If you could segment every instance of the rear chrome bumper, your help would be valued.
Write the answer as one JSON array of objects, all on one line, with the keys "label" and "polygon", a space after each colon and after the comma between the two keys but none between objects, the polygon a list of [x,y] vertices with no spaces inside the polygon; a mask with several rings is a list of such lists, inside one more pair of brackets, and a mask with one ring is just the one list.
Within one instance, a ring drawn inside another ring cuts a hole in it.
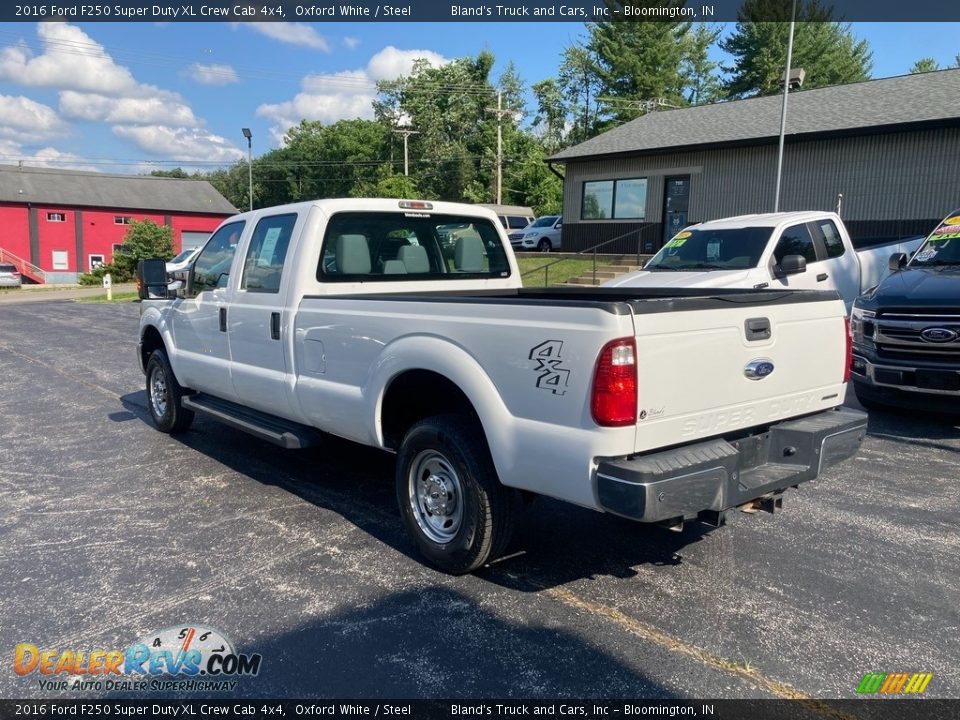
[{"label": "rear chrome bumper", "polygon": [[855,455],[866,433],[867,415],[859,411],[842,408],[776,424],[764,432],[733,440],[715,439],[671,450],[623,459],[604,459],[599,461],[596,477],[597,496],[601,507],[607,511],[642,522],[680,523],[685,520],[700,519],[720,525],[724,511],[768,498],[770,509],[787,488],[816,478],[822,470]]}]

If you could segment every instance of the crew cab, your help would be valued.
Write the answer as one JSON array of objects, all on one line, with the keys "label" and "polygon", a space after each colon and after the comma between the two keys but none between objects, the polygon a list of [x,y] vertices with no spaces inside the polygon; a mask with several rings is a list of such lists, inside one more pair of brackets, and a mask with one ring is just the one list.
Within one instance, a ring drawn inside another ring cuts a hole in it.
[{"label": "crew cab", "polygon": [[[173,276],[183,284],[171,296],[164,267],[151,260],[141,264],[141,316],[138,358],[146,377],[147,406],[158,429],[171,433],[187,431],[197,411],[285,448],[304,448],[331,434],[396,453],[396,494],[405,528],[428,562],[450,573],[468,572],[504,552],[522,500],[540,494],[644,522],[678,527],[688,520],[722,525],[729,509],[750,505],[771,510],[781,505],[783,493],[855,453],[865,431],[865,414],[842,408],[849,366],[849,339],[844,308],[834,292],[707,290],[523,289],[515,257],[492,210],[454,203],[371,199],[326,199],[242,213],[223,222],[188,269]],[[452,254],[441,246],[454,228]]]},{"label": "crew cab", "polygon": [[678,233],[639,271],[616,278],[605,285],[617,287],[655,287],[754,288],[836,290],[849,309],[857,296],[879,283],[887,272],[887,260],[891,253],[912,253],[923,242],[923,238],[872,247],[857,252],[841,219],[836,213],[813,211],[746,215],[710,221],[688,227]]},{"label": "crew cab", "polygon": [[904,254],[893,254],[889,260],[892,274],[872,290],[856,300],[852,309],[853,350],[852,379],[857,398],[865,406],[894,406],[960,414],[960,209],[944,219],[933,231],[911,260]]}]

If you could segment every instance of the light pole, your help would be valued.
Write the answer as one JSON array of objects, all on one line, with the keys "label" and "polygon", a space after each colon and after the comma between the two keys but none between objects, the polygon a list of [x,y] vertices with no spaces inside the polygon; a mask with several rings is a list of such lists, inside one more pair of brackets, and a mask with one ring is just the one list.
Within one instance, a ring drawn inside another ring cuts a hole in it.
[{"label": "light pole", "polygon": [[784,83],[778,151],[774,212],[779,212],[783,160],[787,114],[788,95],[791,81],[791,68],[796,10],[796,0],[793,0],[790,20]]},{"label": "light pole", "polygon": [[252,134],[249,128],[242,128],[242,133],[248,142],[248,171],[249,193],[249,200],[250,210],[253,211],[253,195],[252,172]]}]

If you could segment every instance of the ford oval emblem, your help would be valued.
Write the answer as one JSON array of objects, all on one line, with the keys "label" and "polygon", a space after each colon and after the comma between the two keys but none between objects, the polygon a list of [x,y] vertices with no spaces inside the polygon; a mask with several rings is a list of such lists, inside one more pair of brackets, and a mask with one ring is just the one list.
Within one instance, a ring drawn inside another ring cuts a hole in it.
[{"label": "ford oval emblem", "polygon": [[747,364],[744,370],[744,374],[748,379],[755,380],[761,380],[773,373],[775,367],[772,360],[762,358],[753,360]]},{"label": "ford oval emblem", "polygon": [[928,342],[937,343],[946,343],[954,341],[958,338],[958,332],[951,329],[938,327],[931,327],[923,330],[920,334],[922,339]]}]

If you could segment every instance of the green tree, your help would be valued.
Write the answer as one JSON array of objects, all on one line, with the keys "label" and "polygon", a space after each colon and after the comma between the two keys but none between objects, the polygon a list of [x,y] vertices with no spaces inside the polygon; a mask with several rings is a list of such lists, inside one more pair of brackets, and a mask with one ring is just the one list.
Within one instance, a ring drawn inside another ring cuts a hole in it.
[{"label": "green tree", "polygon": [[537,105],[536,113],[533,119],[533,131],[539,139],[540,143],[547,153],[552,153],[563,147],[567,131],[568,108],[557,80],[553,78],[548,78],[542,81],[532,84],[531,89]]},{"label": "green tree", "polygon": [[[661,98],[672,104],[685,104],[683,93],[685,82],[681,67],[686,48],[685,38],[691,27],[689,22],[674,20],[651,22],[638,22],[631,19],[624,19],[623,8],[629,6],[640,8],[664,7],[662,0],[604,0],[614,20],[603,20],[587,25],[589,36],[588,47],[594,57],[596,74],[601,84],[601,94],[606,105],[605,114],[617,122],[624,122],[635,118],[644,112],[643,102]],[[670,5],[682,7],[686,0],[671,0]]]},{"label": "green tree", "polygon": [[[493,55],[485,51],[474,58],[459,58],[441,67],[433,67],[425,59],[416,62],[410,75],[394,81],[380,81],[374,106],[376,118],[386,127],[408,125],[418,133],[409,137],[409,151],[412,159],[411,176],[423,196],[443,200],[492,201],[495,180],[497,116],[489,110],[496,107],[497,92],[489,78],[494,62]],[[512,113],[503,116],[504,157],[511,157],[516,130]],[[511,88],[506,88],[504,108],[512,109]],[[506,78],[510,84],[515,83],[514,74]]]},{"label": "green tree", "polygon": [[174,256],[172,230],[169,226],[156,224],[149,220],[131,222],[123,240],[122,246],[114,255],[111,271],[112,279],[118,282],[126,282],[134,277],[138,262],[143,259],[158,258],[169,260]]},{"label": "green tree", "polygon": [[412,199],[421,199],[421,195],[411,177],[396,173],[390,164],[384,164],[377,168],[375,180],[358,184],[350,194],[355,197],[370,197]]},{"label": "green tree", "polygon": [[[730,96],[737,98],[774,94],[782,90],[781,76],[785,67],[789,22],[771,22],[770,17],[781,17],[789,20],[792,0],[746,0],[740,10],[734,32],[720,43],[720,47],[734,57],[734,66],[723,68],[732,74],[725,87]],[[850,24],[832,21],[832,8],[820,4],[820,0],[801,0],[797,7],[792,63],[793,68],[802,68],[806,71],[805,87],[812,88],[869,80],[872,65],[872,54],[866,41],[857,39],[853,34]]]},{"label": "green tree", "polygon": [[570,125],[567,142],[571,144],[578,143],[595,136],[598,132],[599,105],[597,99],[602,89],[602,83],[597,69],[598,65],[593,51],[588,47],[573,45],[564,50],[557,81],[569,113]]},{"label": "green tree", "polygon": [[936,71],[940,69],[938,62],[933,58],[927,56],[916,61],[909,70],[909,73],[914,74]]},{"label": "green tree", "polygon": [[717,42],[723,26],[699,23],[686,33],[684,57],[681,64],[681,71],[685,84],[685,100],[692,105],[713,103],[723,98],[723,87],[719,72],[719,63],[712,61],[709,55],[710,50]]}]

